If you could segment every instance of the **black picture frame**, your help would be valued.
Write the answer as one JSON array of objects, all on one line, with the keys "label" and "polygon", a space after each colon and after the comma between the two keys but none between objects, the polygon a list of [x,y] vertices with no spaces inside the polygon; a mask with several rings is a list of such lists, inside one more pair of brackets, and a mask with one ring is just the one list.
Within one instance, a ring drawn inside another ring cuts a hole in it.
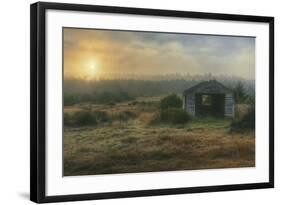
[{"label": "black picture frame", "polygon": [[[210,13],[151,9],[102,6],[75,4],[55,3],[39,2],[31,5],[30,10],[30,200],[39,203],[85,200],[91,200],[115,198],[148,196],[193,193],[252,189],[269,188],[274,188],[274,18],[272,17]],[[96,193],[68,195],[52,196],[46,196],[46,177],[46,158],[46,129],[45,125],[46,109],[46,100],[45,61],[46,13],[47,9],[74,11],[97,12],[105,13],[130,14],[153,16],[163,16],[200,19],[210,19],[236,21],[261,22],[269,24],[269,117],[269,181],[261,183],[235,184],[215,186],[194,187],[161,189],[153,190],[124,191],[118,192]]]}]

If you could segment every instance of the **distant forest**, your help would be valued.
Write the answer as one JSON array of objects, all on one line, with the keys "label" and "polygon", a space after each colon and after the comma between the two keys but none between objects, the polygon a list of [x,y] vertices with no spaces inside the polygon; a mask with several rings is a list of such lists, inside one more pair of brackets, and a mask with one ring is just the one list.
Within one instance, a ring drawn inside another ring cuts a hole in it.
[{"label": "distant forest", "polygon": [[243,89],[246,95],[254,96],[255,92],[255,80],[247,80],[240,78],[230,77],[226,77],[218,76],[220,77],[209,76],[203,75],[205,76],[197,76],[193,78],[189,79],[180,78],[176,79],[147,80],[131,79],[117,79],[94,81],[88,81],[76,79],[68,79],[64,81],[64,101],[65,105],[69,105],[74,104],[80,102],[84,102],[103,103],[120,102],[134,99],[137,97],[166,95],[174,93],[181,94],[185,90],[203,81],[215,79],[223,84],[227,87],[234,89],[238,84],[243,86]]}]

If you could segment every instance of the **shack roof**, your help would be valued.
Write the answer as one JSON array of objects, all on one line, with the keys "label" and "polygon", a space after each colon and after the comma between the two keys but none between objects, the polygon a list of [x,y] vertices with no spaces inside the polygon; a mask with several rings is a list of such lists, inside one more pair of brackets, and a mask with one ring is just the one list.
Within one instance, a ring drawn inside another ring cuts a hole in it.
[{"label": "shack roof", "polygon": [[185,96],[186,95],[198,93],[205,93],[216,94],[232,93],[233,91],[225,86],[219,82],[215,80],[212,80],[208,81],[204,81],[194,86],[187,89],[183,92]]}]

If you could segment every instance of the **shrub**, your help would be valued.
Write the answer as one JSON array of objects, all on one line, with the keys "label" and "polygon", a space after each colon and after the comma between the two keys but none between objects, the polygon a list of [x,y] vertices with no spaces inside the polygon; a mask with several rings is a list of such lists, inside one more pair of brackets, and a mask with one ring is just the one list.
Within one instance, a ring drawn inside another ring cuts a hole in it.
[{"label": "shrub", "polygon": [[231,132],[241,132],[253,130],[255,129],[255,106],[253,105],[252,104],[249,108],[248,113],[244,115],[241,119],[234,119],[231,124]]},{"label": "shrub", "polygon": [[75,104],[79,102],[80,102],[79,96],[69,95],[64,95],[64,105],[66,106],[70,106]]},{"label": "shrub", "polygon": [[95,119],[97,123],[101,123],[110,122],[111,120],[107,113],[103,111],[95,111],[91,113],[92,117],[95,118]]},{"label": "shrub", "polygon": [[64,113],[64,125],[68,126],[72,126],[73,124],[72,118],[70,114],[68,113]]},{"label": "shrub", "polygon": [[73,121],[73,125],[79,126],[83,126],[96,125],[97,123],[96,117],[90,112],[88,111],[79,111],[75,113],[72,116]]},{"label": "shrub", "polygon": [[131,106],[132,104],[133,106],[138,104],[138,102],[136,101],[132,101],[134,102],[130,102],[127,104]]},{"label": "shrub", "polygon": [[235,86],[234,90],[233,88],[234,94],[235,102],[239,104],[241,103],[245,103],[245,101],[246,101],[248,97],[246,93],[245,89],[242,83],[240,82]]},{"label": "shrub", "polygon": [[117,104],[113,102],[109,102],[109,103],[106,104],[110,106],[115,106]]},{"label": "shrub", "polygon": [[88,111],[82,110],[84,111],[79,111],[72,114],[66,113],[64,113],[64,125],[69,126],[92,126],[96,125],[100,123],[104,123],[112,121],[111,120],[111,119],[106,112],[102,111]]},{"label": "shrub", "polygon": [[115,120],[124,121],[129,121],[127,120],[132,119],[136,117],[136,113],[135,113],[131,111],[120,111],[122,112],[115,113],[112,118]]},{"label": "shrub", "polygon": [[184,110],[176,108],[171,108],[167,109],[161,110],[160,117],[160,119],[162,122],[176,124],[182,124],[188,122],[190,119],[190,117]]},{"label": "shrub", "polygon": [[161,109],[176,108],[181,108],[182,106],[182,102],[181,98],[180,98],[175,94],[171,94],[173,95],[170,95],[164,98],[160,101],[160,105]]},{"label": "shrub", "polygon": [[153,112],[143,112],[139,115],[138,119],[148,125],[153,125],[159,123],[161,121],[160,118],[160,113],[159,111],[155,111]]}]

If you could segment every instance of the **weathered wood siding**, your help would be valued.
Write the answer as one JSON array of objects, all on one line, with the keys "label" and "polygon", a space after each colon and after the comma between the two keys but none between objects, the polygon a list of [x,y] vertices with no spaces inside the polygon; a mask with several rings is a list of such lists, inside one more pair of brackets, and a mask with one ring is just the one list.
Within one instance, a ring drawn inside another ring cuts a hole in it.
[{"label": "weathered wood siding", "polygon": [[225,95],[225,116],[230,117],[234,117],[235,110],[234,109],[234,103],[235,105],[233,94],[229,93],[228,93],[226,94]]},{"label": "weathered wood siding", "polygon": [[195,116],[195,95],[186,95],[185,97],[185,101],[184,105],[185,104],[184,108],[187,112],[188,113],[193,116]]}]

